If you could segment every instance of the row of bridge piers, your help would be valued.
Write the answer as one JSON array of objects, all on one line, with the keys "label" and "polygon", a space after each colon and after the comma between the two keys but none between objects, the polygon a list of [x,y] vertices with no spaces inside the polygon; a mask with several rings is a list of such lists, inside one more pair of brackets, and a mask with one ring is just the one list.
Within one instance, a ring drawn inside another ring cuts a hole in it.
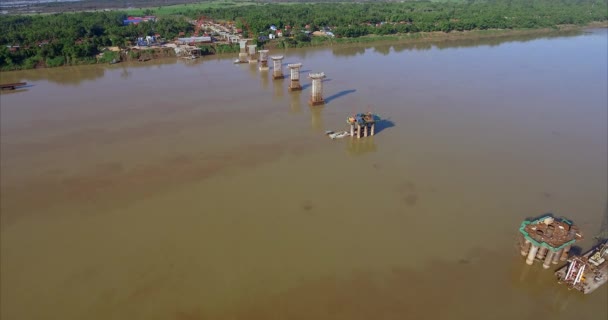
[{"label": "row of bridge piers", "polygon": [[[273,63],[272,78],[275,80],[284,79],[283,67],[282,69],[284,56],[268,56],[269,50],[260,50],[256,52],[257,45],[247,45],[247,40],[240,40],[239,43],[240,49],[237,63],[259,63],[259,71],[269,71],[268,60],[269,57]],[[311,88],[311,96],[309,102],[310,105],[315,106],[324,104],[322,81],[326,76],[323,72],[319,73],[310,73],[308,77],[312,81]],[[288,88],[289,91],[299,91],[303,89],[300,83],[300,70],[302,66],[302,63],[287,64],[290,71],[290,80]]]}]

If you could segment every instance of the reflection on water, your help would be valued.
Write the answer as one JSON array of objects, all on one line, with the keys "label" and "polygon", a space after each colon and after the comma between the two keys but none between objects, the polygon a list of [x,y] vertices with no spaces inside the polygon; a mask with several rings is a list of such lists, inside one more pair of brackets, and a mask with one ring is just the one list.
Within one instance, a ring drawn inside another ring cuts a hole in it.
[{"label": "reflection on water", "polygon": [[369,136],[367,137],[363,137],[358,139],[354,137],[349,137],[347,143],[347,150],[349,154],[356,156],[376,152],[378,148],[374,140],[375,136]]},{"label": "reflection on water", "polygon": [[[104,77],[108,71],[122,69],[124,73],[120,75],[126,79],[131,75],[128,74],[131,70],[155,68],[161,71],[167,69],[180,62],[179,59],[171,58],[152,60],[144,62],[121,62],[113,65],[105,64],[93,65],[71,66],[52,68],[32,69],[15,72],[1,72],[3,81],[9,82],[28,81],[47,81],[63,85],[79,85],[85,82],[92,81]],[[189,65],[198,65],[202,63],[201,59],[196,59],[189,63]]]},{"label": "reflection on water", "polygon": [[406,51],[425,51],[433,49],[437,49],[441,50],[455,48],[466,48],[484,46],[488,46],[493,47],[512,42],[519,43],[523,43],[540,39],[548,39],[581,36],[581,31],[557,31],[554,33],[539,35],[530,34],[526,35],[519,35],[503,36],[491,38],[471,39],[439,39],[437,42],[429,39],[422,39],[416,42],[389,43],[355,44],[332,48],[332,52],[334,56],[343,57],[352,57],[365,54],[366,50],[370,50],[383,56],[389,55],[392,52],[398,53]]},{"label": "reflection on water", "polygon": [[126,80],[127,79],[131,78],[132,72],[125,66],[124,65],[120,74],[121,78]]},{"label": "reflection on water", "polygon": [[282,96],[283,97],[286,84],[284,80],[285,79],[277,79],[273,80],[273,97],[275,101],[281,100]]},{"label": "reflection on water", "polygon": [[366,49],[365,47],[350,47],[346,46],[348,47],[336,47],[332,49],[332,53],[334,56],[341,57],[352,57],[357,55],[361,55],[365,53]]},{"label": "reflection on water", "polygon": [[269,73],[271,73],[267,70],[264,70],[260,71],[260,76],[262,80],[261,81],[262,85],[262,89],[267,90],[269,85]]},{"label": "reflection on water", "polygon": [[302,95],[301,91],[293,91],[289,93],[290,95],[290,111],[295,114],[300,113],[301,111],[301,103]]},{"label": "reflection on water", "polygon": [[540,39],[548,39],[580,36],[580,31],[568,31],[566,32],[557,32],[553,34],[546,34],[541,36],[537,35],[524,35],[508,36],[493,38],[471,39],[446,40],[437,42],[425,41],[413,43],[389,44],[380,44],[374,47],[376,51],[384,53],[391,49],[397,53],[405,51],[410,51],[414,50],[419,51],[423,51],[430,50],[435,48],[440,50],[456,48],[467,48],[483,46],[493,47],[512,42],[519,43],[523,43]]},{"label": "reflection on water", "polygon": [[248,71],[251,76],[253,79],[257,79],[258,77],[258,71],[257,64],[255,63],[248,63]]},{"label": "reflection on water", "polygon": [[375,50],[373,51],[380,54],[384,56],[388,55],[389,54],[391,50],[391,46],[376,46],[372,48]]},{"label": "reflection on water", "polygon": [[314,132],[322,132],[326,131],[323,119],[323,114],[324,108],[321,104],[321,106],[312,106],[308,109],[310,109],[311,117],[311,123],[313,131]]},{"label": "reflection on water", "polygon": [[[26,70],[18,72],[21,80],[28,81],[37,81],[44,80],[64,85],[78,85],[86,81],[91,81],[105,76],[106,66],[90,65],[92,66],[73,66],[57,68],[39,69]],[[2,76],[10,79],[18,73],[15,72],[5,72]]]}]

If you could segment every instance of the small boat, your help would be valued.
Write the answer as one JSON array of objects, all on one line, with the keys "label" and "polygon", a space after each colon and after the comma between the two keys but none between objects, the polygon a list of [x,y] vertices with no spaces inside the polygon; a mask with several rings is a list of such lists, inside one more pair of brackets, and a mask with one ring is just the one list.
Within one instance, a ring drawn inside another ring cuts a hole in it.
[{"label": "small boat", "polygon": [[27,83],[25,82],[19,82],[17,83],[12,83],[0,84],[0,89],[3,90],[14,90],[19,88],[20,87],[27,85]]},{"label": "small boat", "polygon": [[240,63],[239,59],[237,59],[232,63],[236,64]]},{"label": "small boat", "polygon": [[350,136],[350,133],[346,131],[340,131],[342,132],[333,133],[329,133],[328,136],[332,139],[336,139],[343,138],[347,136]]}]

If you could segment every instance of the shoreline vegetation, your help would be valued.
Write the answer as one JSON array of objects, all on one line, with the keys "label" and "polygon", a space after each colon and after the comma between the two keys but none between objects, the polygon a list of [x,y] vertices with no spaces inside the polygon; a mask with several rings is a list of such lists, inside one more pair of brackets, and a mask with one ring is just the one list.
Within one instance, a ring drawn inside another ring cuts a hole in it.
[{"label": "shoreline vegetation", "polygon": [[[353,38],[337,38],[332,39],[328,38],[310,42],[301,46],[284,47],[278,42],[268,43],[262,47],[268,49],[288,49],[334,47],[339,47],[358,46],[362,44],[371,44],[375,45],[384,44],[417,44],[426,43],[430,44],[443,43],[448,43],[452,41],[497,39],[522,36],[529,36],[538,37],[555,35],[556,36],[574,33],[579,33],[585,30],[595,28],[608,28],[608,22],[594,22],[583,26],[573,25],[562,25],[551,28],[533,29],[502,29],[484,30],[456,31],[447,33],[443,32],[422,32],[411,34],[382,35],[380,36],[375,35]],[[222,56],[234,55],[238,50],[231,52],[212,53],[209,55]]]},{"label": "shoreline vegetation", "polygon": [[[4,71],[138,60],[142,61],[176,56],[175,51],[167,46],[141,50],[131,45],[140,37],[156,35],[170,42],[177,38],[196,34],[195,25],[198,17],[230,23],[241,36],[252,38],[259,48],[278,50],[292,48],[355,45],[365,43],[410,43],[484,39],[528,35],[539,36],[572,32],[580,32],[586,28],[608,27],[608,3],[604,0],[507,0],[439,2],[418,1],[358,3],[262,3],[220,1],[142,9],[33,15],[0,15],[0,71]],[[216,55],[233,54],[239,51],[238,45],[232,44],[197,44],[202,55]],[[123,25],[123,21],[133,12],[157,16],[153,21]],[[270,40],[259,37],[268,33],[272,26],[284,30],[285,36]],[[316,35],[318,31],[336,36]]]}]

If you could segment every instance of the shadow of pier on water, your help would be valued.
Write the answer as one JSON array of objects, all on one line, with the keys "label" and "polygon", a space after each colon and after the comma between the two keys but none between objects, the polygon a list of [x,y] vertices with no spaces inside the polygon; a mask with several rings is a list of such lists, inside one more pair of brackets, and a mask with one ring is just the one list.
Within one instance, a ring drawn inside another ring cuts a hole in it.
[{"label": "shadow of pier on water", "polygon": [[356,89],[351,89],[347,90],[344,90],[332,95],[325,98],[325,103],[329,103],[335,99],[342,97],[351,93],[353,93],[357,91]]}]

